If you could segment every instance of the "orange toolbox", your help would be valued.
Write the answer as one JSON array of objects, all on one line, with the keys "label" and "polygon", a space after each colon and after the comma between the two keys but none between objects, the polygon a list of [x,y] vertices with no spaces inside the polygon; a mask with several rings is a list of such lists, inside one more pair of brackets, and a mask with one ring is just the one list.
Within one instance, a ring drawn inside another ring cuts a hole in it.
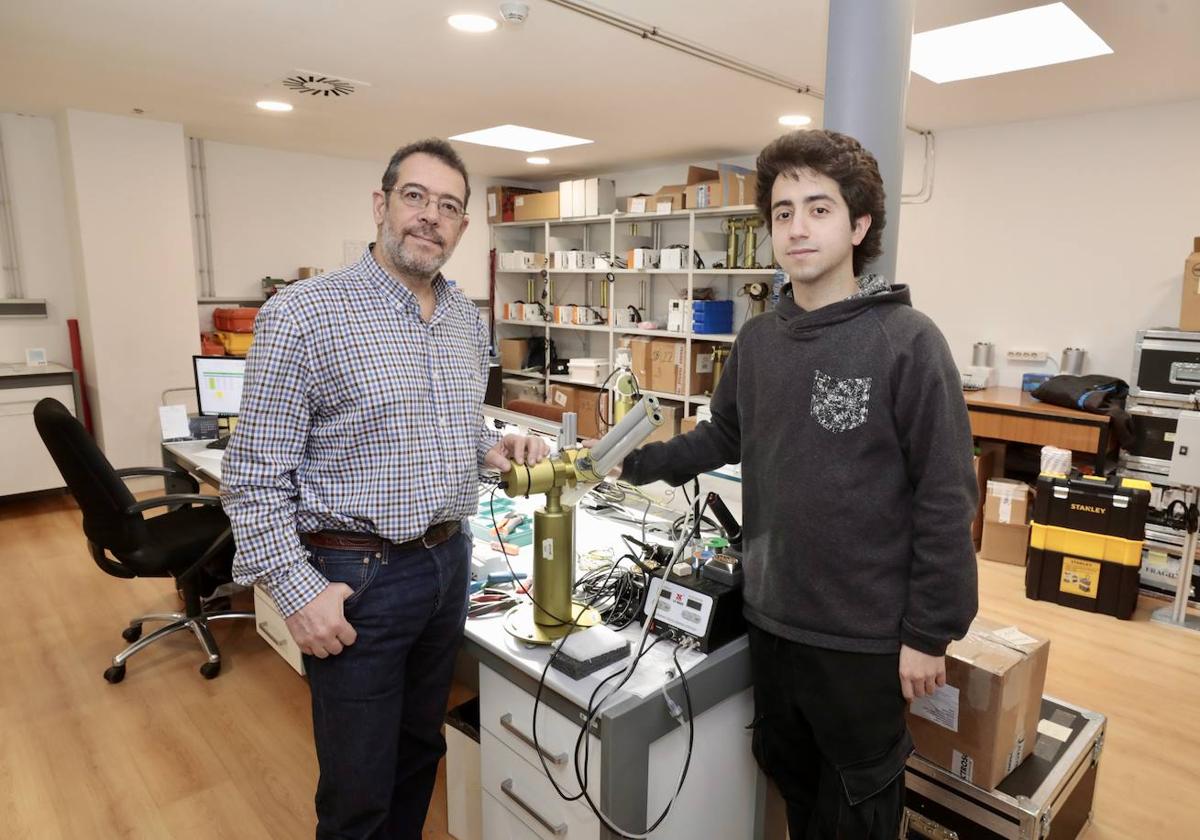
[{"label": "orange toolbox", "polygon": [[259,311],[259,307],[236,307],[234,308],[217,308],[213,310],[213,320],[215,329],[222,332],[239,333],[252,333],[255,319]]}]

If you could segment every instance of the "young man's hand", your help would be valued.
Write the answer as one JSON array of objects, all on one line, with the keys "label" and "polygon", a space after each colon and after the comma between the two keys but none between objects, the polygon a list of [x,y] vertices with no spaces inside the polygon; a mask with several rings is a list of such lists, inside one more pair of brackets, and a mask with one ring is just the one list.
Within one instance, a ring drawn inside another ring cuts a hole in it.
[{"label": "young man's hand", "polygon": [[533,466],[546,458],[550,452],[550,446],[544,438],[535,435],[525,436],[513,434],[507,434],[487,452],[484,458],[484,464],[503,473],[509,470],[513,462],[519,465]]},{"label": "young man's hand", "polygon": [[357,633],[344,616],[343,603],[354,592],[347,584],[336,582],[328,585],[311,601],[286,619],[285,624],[302,652],[321,658],[340,654],[346,646],[354,644]]},{"label": "young man's hand", "polygon": [[946,679],[945,657],[927,655],[907,646],[902,645],[899,661],[899,675],[903,696],[908,701],[931,694],[939,687],[945,685]]}]

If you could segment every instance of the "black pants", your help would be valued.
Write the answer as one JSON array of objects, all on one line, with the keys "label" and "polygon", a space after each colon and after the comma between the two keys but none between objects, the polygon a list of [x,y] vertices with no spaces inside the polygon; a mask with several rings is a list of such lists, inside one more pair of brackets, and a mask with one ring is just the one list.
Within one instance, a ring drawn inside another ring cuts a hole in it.
[{"label": "black pants", "polygon": [[904,799],[904,764],[913,747],[905,720],[905,706],[898,675],[899,654],[883,655],[852,653],[817,648],[789,641],[752,626],[749,630],[755,705],[753,750],[760,767],[778,786],[786,803],[790,840],[897,840]]}]

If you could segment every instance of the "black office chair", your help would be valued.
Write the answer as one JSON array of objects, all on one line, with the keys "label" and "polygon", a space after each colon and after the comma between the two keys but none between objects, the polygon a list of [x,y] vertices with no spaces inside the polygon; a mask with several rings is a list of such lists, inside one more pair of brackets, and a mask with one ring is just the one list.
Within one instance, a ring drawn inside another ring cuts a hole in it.
[{"label": "black office chair", "polygon": [[[162,468],[115,469],[83,426],[59,401],[46,397],[35,406],[34,417],[37,430],[83,514],[83,528],[92,557],[101,569],[117,578],[174,577],[186,605],[183,613],[151,613],[132,620],[121,635],[131,644],[113,658],[103,677],[112,684],[124,679],[126,660],[147,646],[178,631],[189,629],[195,634],[208,659],[199,669],[204,678],[214,678],[220,671],[220,652],[208,627],[208,621],[238,618],[254,618],[254,613],[229,610],[205,610],[201,598],[215,583],[214,571],[228,579],[234,549],[230,525],[216,497],[198,494],[199,484],[184,471]],[[138,502],[121,480],[130,476],[158,475],[187,483],[192,493],[164,495]],[[151,621],[167,623],[142,639],[142,624]],[[167,507],[169,512],[150,518],[143,517],[143,510]]]}]

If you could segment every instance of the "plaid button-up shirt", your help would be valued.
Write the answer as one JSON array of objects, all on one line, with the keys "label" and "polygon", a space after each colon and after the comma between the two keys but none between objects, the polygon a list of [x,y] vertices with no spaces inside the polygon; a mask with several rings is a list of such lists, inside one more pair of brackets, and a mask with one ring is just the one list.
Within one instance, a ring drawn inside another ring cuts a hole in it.
[{"label": "plaid button-up shirt", "polygon": [[221,498],[232,524],[237,550],[232,572],[240,584],[262,583],[286,617],[306,605],[328,582],[308,561],[299,534],[327,529],[372,533],[399,543],[419,536],[432,524],[467,517],[476,511],[479,472],[484,455],[500,436],[485,429],[481,410],[491,352],[486,329],[476,306],[440,275],[432,282],[437,302],[430,322],[423,322],[417,297],[378,266],[369,249],[356,265],[285,288],[264,305],[255,322],[255,338],[248,357],[239,419],[223,461]]}]

